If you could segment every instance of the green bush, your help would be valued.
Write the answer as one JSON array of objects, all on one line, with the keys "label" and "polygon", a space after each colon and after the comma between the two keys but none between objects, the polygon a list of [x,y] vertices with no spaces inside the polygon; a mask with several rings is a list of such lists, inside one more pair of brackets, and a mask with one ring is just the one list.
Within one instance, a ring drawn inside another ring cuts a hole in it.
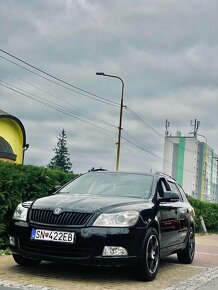
[{"label": "green bush", "polygon": [[66,183],[75,176],[73,173],[67,173],[61,170],[57,169],[51,169],[43,167],[38,167],[30,165],[18,165],[10,163],[0,162],[0,249],[4,249],[8,245],[7,238],[7,229],[9,222],[16,207],[20,202],[24,201],[31,200],[51,194],[54,190],[55,186],[62,185]]},{"label": "green bush", "polygon": [[211,232],[215,232],[218,233],[218,204],[214,203],[205,202],[189,197],[189,201],[193,207],[195,211],[196,217],[195,219],[196,229],[197,232],[201,231],[201,227],[200,216],[202,216],[204,220],[207,230],[207,231]]},{"label": "green bush", "polygon": [[[23,201],[31,200],[51,194],[54,190],[55,186],[64,184],[76,176],[72,173],[67,173],[58,169],[51,169],[43,167],[38,167],[30,165],[19,165],[8,163],[0,162],[0,249],[4,249],[8,246],[7,231],[8,224],[17,205],[18,204]],[[189,200],[192,206],[194,207],[196,216],[196,230],[198,233],[201,229],[200,216],[202,216],[205,222],[208,232],[218,232],[218,204],[199,201],[190,197]]]}]

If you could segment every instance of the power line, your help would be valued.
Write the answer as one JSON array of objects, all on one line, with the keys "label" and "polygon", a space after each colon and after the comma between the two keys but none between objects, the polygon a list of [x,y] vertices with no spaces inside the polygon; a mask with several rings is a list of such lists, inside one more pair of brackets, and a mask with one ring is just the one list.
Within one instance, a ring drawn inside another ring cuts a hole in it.
[{"label": "power line", "polygon": [[[97,118],[91,114],[88,113],[84,111],[80,112],[74,111],[70,111],[77,115],[82,115],[82,117],[84,117],[90,120],[99,122],[104,123],[104,124],[112,127],[116,128],[118,127],[114,125],[104,121]],[[60,101],[60,99],[56,96],[52,94],[51,94],[37,86],[20,78],[13,76],[12,74],[5,70],[1,68],[2,71],[16,79],[20,80],[25,83],[26,83],[31,86],[43,92],[50,96],[55,98]],[[63,103],[80,110],[81,109],[76,106],[75,106],[68,102],[61,100]],[[30,93],[23,90],[19,88],[14,86],[14,88],[15,88],[24,92],[25,93],[30,94]],[[12,86],[11,84],[5,82],[7,85]],[[35,97],[39,98],[41,97],[39,97],[35,95]],[[56,105],[58,104],[52,103]],[[61,107],[65,109],[63,106]],[[34,95],[33,93],[32,95]]]},{"label": "power line", "polygon": [[[48,73],[41,69],[35,66],[34,66],[27,62],[7,52],[2,49],[0,49],[0,51],[19,61],[32,68],[60,82],[73,88],[83,92],[83,93],[78,92],[51,80],[40,75],[10,60],[1,56],[0,57],[36,75],[65,88],[82,95],[104,103],[118,107],[120,106],[119,103],[110,100],[99,96],[67,82],[53,75]],[[112,133],[116,135],[117,134],[113,132],[104,128],[95,125],[77,117],[73,116],[65,111],[65,112],[59,109],[62,106],[59,106],[59,108],[54,107],[55,104],[51,102],[50,101],[50,105],[48,101],[37,100],[26,93],[23,93],[17,90],[5,85],[1,83],[0,84],[3,86],[18,93],[28,97],[45,105],[56,110],[65,114],[73,117],[88,124],[107,131]],[[137,114],[132,110],[128,108],[127,107],[127,111],[131,114],[140,122],[145,125],[152,130],[158,135],[164,138],[164,136],[154,128],[146,122]],[[152,155],[163,160],[161,157],[153,153],[149,150],[129,140],[124,137],[121,138],[127,141],[127,142]],[[189,151],[195,151],[182,148]],[[191,172],[193,172],[189,170],[185,170]],[[63,106],[64,110],[66,110]],[[35,96],[38,98],[40,97]],[[168,162],[170,161],[165,160]],[[92,95],[90,96],[87,95]]]},{"label": "power line", "polygon": [[[53,102],[48,101],[41,98],[40,97],[33,94],[31,94],[15,86],[13,87],[8,83],[2,80],[0,80],[0,85],[1,85],[6,88],[15,92],[31,99],[41,104],[58,111],[62,113],[75,118],[88,124],[104,130],[111,133],[115,135],[117,135],[117,134],[109,130],[107,130],[104,128],[100,127],[74,116],[68,112],[66,111],[63,111],[63,109],[65,110],[65,108],[61,106],[55,107],[58,105]],[[150,151],[140,146],[124,137],[122,137],[122,139],[132,144],[133,144],[139,148],[157,157],[159,157],[155,155]]]},{"label": "power line", "polygon": [[[127,111],[133,116],[141,123],[150,129],[154,132],[160,137],[164,139],[165,139],[165,136],[159,132],[153,127],[145,121],[142,117],[137,114],[132,110],[130,108],[126,107]],[[188,149],[178,144],[178,147],[184,150],[190,152],[194,152],[195,154],[195,151],[190,149]],[[167,141],[173,144],[176,144],[173,141],[169,140]]]},{"label": "power line", "polygon": [[[100,98],[102,102],[112,105],[118,107],[120,107],[119,103],[112,101],[102,97],[98,96],[80,88],[69,83],[48,73],[43,70],[40,69],[13,55],[8,52],[7,52],[2,49],[0,49],[0,51],[21,62],[43,73],[44,74],[72,87],[82,91],[91,95],[95,97]],[[149,128],[160,137],[165,138],[164,136],[153,127],[145,121],[142,117],[137,114],[132,110],[130,108],[126,107],[127,111],[133,116],[141,123]],[[45,78],[45,79],[54,83],[58,85],[61,85],[59,84],[32,71],[27,69],[29,71],[41,77]],[[26,69],[26,68],[5,58],[1,56],[0,57],[8,61],[25,69]],[[181,147],[183,146],[177,145],[187,151],[193,152],[195,151],[185,148]],[[73,91],[80,94],[81,94],[81,93],[74,90]],[[81,95],[83,95],[87,97],[91,97],[84,94]],[[65,88],[69,89],[68,87],[62,86]],[[99,99],[93,99],[100,101]],[[173,143],[173,142],[169,140],[169,142]]]},{"label": "power line", "polygon": [[159,135],[159,136],[164,138],[164,136],[154,128],[150,125],[141,117],[128,107],[126,107],[126,110],[133,116],[141,123],[152,130],[158,135]]},{"label": "power line", "polygon": [[1,58],[21,68],[33,74],[38,76],[39,77],[59,86],[76,93],[89,98],[105,104],[110,105],[115,107],[119,107],[119,106],[109,102],[98,99],[97,99],[93,97],[77,91],[64,85],[58,83],[52,80],[37,73],[27,68],[12,61],[2,56],[0,56],[0,58]]},{"label": "power line", "polygon": [[[108,105],[114,106],[119,108],[120,106],[120,104],[118,103],[105,98],[89,92],[71,84],[46,72],[24,61],[1,49],[0,50],[0,51],[8,55],[25,64],[36,70],[37,70],[46,75],[64,84],[66,84],[64,85],[62,85],[61,84],[54,81],[35,72],[29,69],[25,68],[25,67],[14,62],[2,56],[0,56],[3,59],[15,65],[32,73],[46,80],[64,88],[72,91],[76,93],[84,96],[97,101],[104,103]],[[68,87],[64,86],[67,85],[73,88],[72,89]],[[75,91],[74,89],[77,89],[78,90],[82,92]]]},{"label": "power line", "polygon": [[142,150],[154,156],[155,157],[160,158],[158,159],[163,159],[161,157],[155,154],[151,151],[149,149],[145,148],[130,140],[124,137],[122,137],[122,139],[133,145]]},{"label": "power line", "polygon": [[[57,104],[44,100],[37,96],[32,94],[26,93],[25,91],[21,90],[19,91],[18,89],[10,87],[7,82],[0,80],[0,85],[10,90],[27,97],[39,103],[55,110],[69,116],[74,118],[85,123],[89,125],[97,128],[114,135],[118,135],[116,133],[112,131],[96,125],[80,118],[67,111],[64,107],[58,106],[57,108]],[[173,164],[173,163],[157,155],[150,150],[124,137],[120,137],[124,140],[130,144],[150,154],[155,157],[165,161],[171,164]],[[195,172],[191,171],[179,166],[179,168],[183,168],[186,171],[190,171],[188,172],[194,173]]]},{"label": "power line", "polygon": [[[82,119],[69,112],[64,108],[65,109],[61,109],[61,106],[56,106],[54,103],[50,102],[41,99],[40,100],[38,96],[34,96],[28,93],[23,92],[9,86],[6,82],[2,81],[0,79],[0,85],[10,90],[27,97],[33,100],[46,106],[64,114],[74,118],[83,122],[87,124],[110,133],[114,135],[118,135],[116,133],[112,131],[99,126]],[[2,82],[6,83],[6,85],[2,83],[1,82]]]},{"label": "power line", "polygon": [[157,158],[163,160],[161,161],[166,161],[166,162],[178,167],[179,168],[183,169],[185,171],[192,173],[192,174],[195,173],[195,172],[185,168],[182,166],[178,166],[178,164],[176,164],[168,160],[157,155],[148,149],[139,145],[136,143],[124,137],[121,138],[130,144],[133,145],[138,148],[141,149],[141,150],[146,152]]}]

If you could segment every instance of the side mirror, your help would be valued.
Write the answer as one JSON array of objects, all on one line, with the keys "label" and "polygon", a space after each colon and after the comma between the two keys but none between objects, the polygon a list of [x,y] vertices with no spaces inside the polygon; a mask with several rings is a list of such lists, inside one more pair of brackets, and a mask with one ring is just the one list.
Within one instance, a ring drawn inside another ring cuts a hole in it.
[{"label": "side mirror", "polygon": [[165,202],[176,202],[180,200],[180,198],[178,194],[179,193],[177,193],[170,191],[166,191],[165,193],[164,191],[164,196],[159,198],[159,201],[160,203]]}]

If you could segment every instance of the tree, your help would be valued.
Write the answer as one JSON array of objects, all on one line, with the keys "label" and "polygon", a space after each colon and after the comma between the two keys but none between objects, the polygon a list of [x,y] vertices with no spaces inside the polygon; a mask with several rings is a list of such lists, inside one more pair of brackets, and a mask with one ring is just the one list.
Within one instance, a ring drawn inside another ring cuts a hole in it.
[{"label": "tree", "polygon": [[64,170],[66,172],[70,171],[72,164],[70,160],[70,155],[68,152],[67,143],[66,138],[67,140],[67,136],[64,129],[63,129],[61,133],[62,134],[59,134],[57,145],[53,150],[55,152],[55,156],[53,157],[48,165],[48,167],[53,168],[60,168]]}]

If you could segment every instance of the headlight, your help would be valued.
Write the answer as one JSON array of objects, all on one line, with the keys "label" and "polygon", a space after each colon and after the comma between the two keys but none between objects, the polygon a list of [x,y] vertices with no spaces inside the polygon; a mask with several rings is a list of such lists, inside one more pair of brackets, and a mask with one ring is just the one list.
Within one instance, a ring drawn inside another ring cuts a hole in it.
[{"label": "headlight", "polygon": [[18,220],[26,221],[27,219],[28,208],[23,207],[22,204],[23,203],[20,203],[15,210],[14,214],[13,215],[13,219]]},{"label": "headlight", "polygon": [[102,214],[97,218],[93,224],[93,226],[102,227],[126,227],[133,226],[137,221],[139,216],[139,212],[135,211],[125,211],[121,212],[115,213],[110,213]]}]

